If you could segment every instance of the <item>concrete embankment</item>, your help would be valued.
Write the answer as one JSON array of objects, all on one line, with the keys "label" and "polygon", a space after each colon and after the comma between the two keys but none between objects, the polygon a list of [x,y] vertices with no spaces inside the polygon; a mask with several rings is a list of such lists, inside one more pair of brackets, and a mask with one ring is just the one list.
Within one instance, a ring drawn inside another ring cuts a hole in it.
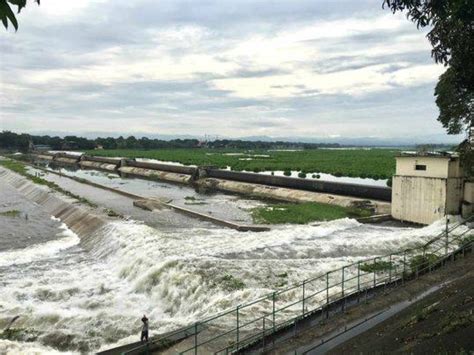
[{"label": "concrete embankment", "polygon": [[75,204],[75,200],[69,199],[53,192],[49,188],[32,183],[25,178],[7,169],[0,167],[0,181],[13,187],[27,198],[41,206],[46,212],[59,219],[81,238],[85,238],[93,233],[100,228],[106,223],[105,219],[94,214],[83,206]]},{"label": "concrete embankment", "polygon": [[114,170],[127,175],[157,179],[174,183],[187,184],[229,192],[290,202],[318,202],[339,205],[345,207],[357,207],[364,203],[374,209],[377,214],[390,214],[391,189],[382,187],[324,181],[319,181],[251,173],[227,171],[208,167],[192,167],[167,164],[142,162],[129,159],[124,159],[70,155],[61,153],[56,155],[46,154],[38,154],[37,158],[69,164],[77,164],[81,167],[99,169],[110,171]]},{"label": "concrete embankment", "polygon": [[[199,180],[198,184],[206,187],[235,193],[251,195],[262,198],[272,199],[276,199],[284,201],[300,203],[301,202],[314,202],[338,205],[345,207],[355,207],[359,203],[364,203],[365,199],[337,195],[278,187],[219,179],[209,178]],[[377,213],[382,214],[390,213],[390,204],[382,201],[370,201],[374,206]]]},{"label": "concrete embankment", "polygon": [[159,210],[166,208],[173,210],[181,214],[202,220],[210,222],[217,225],[237,230],[243,232],[249,231],[258,232],[269,231],[270,227],[259,225],[250,225],[237,223],[189,209],[184,207],[171,204],[170,201],[166,201],[162,199],[148,198],[106,186],[83,179],[65,175],[43,168],[37,168],[43,171],[53,174],[60,175],[69,179],[101,189],[105,190],[125,196],[134,200],[134,206],[151,211]]},{"label": "concrete embankment", "polygon": [[153,178],[165,181],[176,183],[180,183],[187,184],[192,181],[192,177],[189,175],[175,173],[171,172],[156,170],[134,167],[128,166],[124,166],[117,169],[122,173],[137,176],[141,176],[149,178]]}]

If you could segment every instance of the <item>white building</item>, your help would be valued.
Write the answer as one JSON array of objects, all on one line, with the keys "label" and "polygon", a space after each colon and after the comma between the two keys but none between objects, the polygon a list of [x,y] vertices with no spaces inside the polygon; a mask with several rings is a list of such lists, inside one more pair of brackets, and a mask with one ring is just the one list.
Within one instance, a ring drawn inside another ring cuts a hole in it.
[{"label": "white building", "polygon": [[447,215],[467,214],[472,213],[472,206],[474,202],[474,184],[466,181],[457,155],[445,153],[404,153],[396,158],[396,173],[393,178],[392,193],[392,216],[399,220],[425,224],[429,224]]}]

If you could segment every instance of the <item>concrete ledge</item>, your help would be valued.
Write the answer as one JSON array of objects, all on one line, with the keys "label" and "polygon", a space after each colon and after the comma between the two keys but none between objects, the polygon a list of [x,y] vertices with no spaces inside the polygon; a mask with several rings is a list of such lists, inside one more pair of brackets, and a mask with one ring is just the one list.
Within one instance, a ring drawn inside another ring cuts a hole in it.
[{"label": "concrete ledge", "polygon": [[142,176],[159,179],[165,181],[176,183],[189,184],[191,181],[191,176],[189,175],[170,172],[141,168],[134,167],[128,166],[123,166],[118,169],[121,173],[132,175]]},{"label": "concrete ledge", "polygon": [[158,210],[162,210],[164,208],[169,208],[192,217],[211,222],[217,225],[219,225],[240,231],[244,232],[246,231],[261,232],[270,230],[270,228],[266,226],[250,225],[243,225],[224,220],[219,218],[188,209],[183,207],[172,204],[163,200],[153,199],[142,199],[134,201],[134,206],[150,211]]}]

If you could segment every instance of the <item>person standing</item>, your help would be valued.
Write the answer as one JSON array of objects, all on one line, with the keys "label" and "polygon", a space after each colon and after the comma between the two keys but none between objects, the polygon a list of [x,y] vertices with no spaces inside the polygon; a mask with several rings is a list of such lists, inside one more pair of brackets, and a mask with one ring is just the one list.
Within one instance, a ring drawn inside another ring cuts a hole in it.
[{"label": "person standing", "polygon": [[148,319],[145,314],[141,320],[143,324],[142,328],[141,337],[141,342],[145,341],[148,342],[148,334],[149,328],[148,323]]}]

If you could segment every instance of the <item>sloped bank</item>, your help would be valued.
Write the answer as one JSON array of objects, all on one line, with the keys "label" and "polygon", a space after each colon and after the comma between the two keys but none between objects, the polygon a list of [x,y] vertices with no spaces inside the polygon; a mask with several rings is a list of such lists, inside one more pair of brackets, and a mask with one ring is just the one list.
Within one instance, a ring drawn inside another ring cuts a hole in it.
[{"label": "sloped bank", "polygon": [[64,197],[44,186],[41,186],[29,181],[25,178],[5,168],[0,167],[0,182],[8,184],[14,188],[28,199],[36,203],[48,213],[64,222],[68,227],[81,238],[85,238],[92,234],[100,228],[105,225],[106,221],[104,217],[99,216],[82,206],[77,204],[75,200]]}]

